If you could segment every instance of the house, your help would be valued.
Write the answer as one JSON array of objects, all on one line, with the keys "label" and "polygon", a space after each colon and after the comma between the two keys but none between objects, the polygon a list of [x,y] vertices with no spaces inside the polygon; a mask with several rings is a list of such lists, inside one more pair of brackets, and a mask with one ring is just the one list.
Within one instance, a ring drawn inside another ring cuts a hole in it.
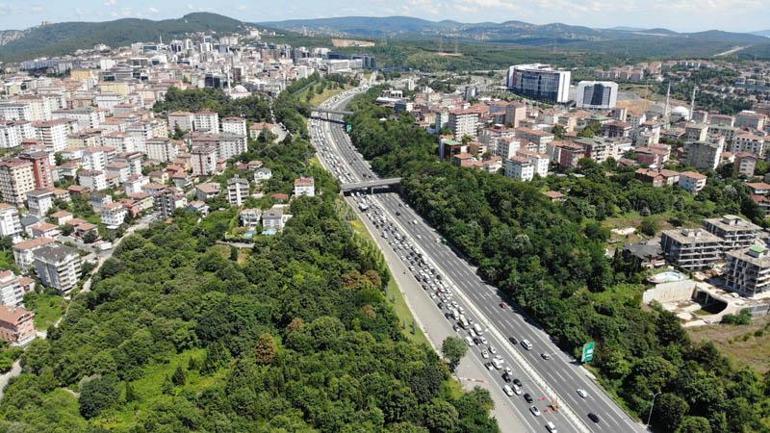
[{"label": "house", "polygon": [[739,174],[748,177],[752,177],[754,174],[756,166],[758,159],[756,155],[752,153],[746,152],[738,152],[735,156],[734,166]]},{"label": "house", "polygon": [[21,278],[12,271],[8,270],[0,271],[0,304],[11,307],[23,306],[23,298],[29,288],[34,289],[34,279],[31,287],[29,284],[23,285],[21,283]]},{"label": "house", "polygon": [[0,339],[13,346],[22,346],[32,341],[36,336],[36,332],[34,326],[34,312],[29,311],[22,307],[12,307],[4,305],[0,305]]},{"label": "house", "polygon": [[204,218],[208,216],[210,208],[205,202],[196,200],[191,202],[187,205],[187,209],[191,210],[191,211],[199,213]]},{"label": "house", "polygon": [[294,196],[299,197],[304,196],[313,197],[315,194],[314,177],[301,177],[294,180]]},{"label": "house", "polygon": [[646,183],[650,183],[654,187],[673,186],[680,180],[680,173],[672,170],[663,169],[657,170],[642,168],[636,169],[635,175],[636,179]]},{"label": "house", "polygon": [[67,224],[73,227],[73,231],[72,236],[82,239],[89,233],[94,233],[98,236],[97,225],[91,223],[81,219],[74,218]]},{"label": "house", "polygon": [[60,229],[56,225],[48,223],[44,221],[41,221],[32,225],[31,225],[26,228],[26,232],[30,238],[39,238],[43,237],[50,238],[55,238],[61,234]]},{"label": "house", "polygon": [[241,206],[246,199],[248,198],[249,194],[249,181],[246,179],[240,178],[236,176],[236,177],[229,179],[227,183],[228,193],[228,202],[232,205],[237,206]]},{"label": "house", "polygon": [[27,193],[27,204],[31,214],[42,217],[45,216],[50,209],[54,207],[54,195],[52,190],[48,189],[37,189]]},{"label": "house", "polygon": [[258,183],[272,178],[272,173],[271,169],[264,167],[262,167],[254,171],[254,181]]},{"label": "house", "polygon": [[288,209],[286,205],[275,205],[262,214],[262,220],[263,234],[271,235],[283,230],[287,221],[293,216],[284,212]]},{"label": "house", "polygon": [[552,203],[563,202],[567,199],[563,193],[557,191],[549,190],[550,191],[546,191],[543,193]]},{"label": "house", "polygon": [[40,280],[45,286],[57,289],[60,293],[66,293],[76,286],[80,277],[81,265],[81,259],[78,250],[64,245],[54,243],[36,249],[33,253],[36,274]]},{"label": "house", "polygon": [[100,191],[104,190],[108,188],[107,179],[105,173],[101,171],[95,170],[90,170],[85,169],[78,171],[78,181],[81,186],[89,189],[92,191]]},{"label": "house", "polygon": [[61,210],[50,215],[50,219],[51,219],[53,223],[59,226],[66,224],[73,219],[73,214],[67,211]]},{"label": "house", "polygon": [[752,194],[766,196],[770,193],[770,184],[762,182],[753,182],[751,183],[746,183],[746,185],[752,192]]},{"label": "house", "polygon": [[248,208],[250,209],[243,209],[239,215],[240,221],[242,226],[251,228],[259,226],[262,216],[262,211],[259,209]]}]

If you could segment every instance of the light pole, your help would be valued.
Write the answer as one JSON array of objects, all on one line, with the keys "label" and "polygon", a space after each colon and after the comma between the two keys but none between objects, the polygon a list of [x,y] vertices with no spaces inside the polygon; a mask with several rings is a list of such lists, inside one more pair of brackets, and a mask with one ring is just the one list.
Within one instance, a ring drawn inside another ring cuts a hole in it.
[{"label": "light pole", "polygon": [[649,412],[647,421],[646,426],[647,430],[649,427],[653,410],[656,398],[663,392],[659,391],[658,392],[653,394],[650,411]]}]

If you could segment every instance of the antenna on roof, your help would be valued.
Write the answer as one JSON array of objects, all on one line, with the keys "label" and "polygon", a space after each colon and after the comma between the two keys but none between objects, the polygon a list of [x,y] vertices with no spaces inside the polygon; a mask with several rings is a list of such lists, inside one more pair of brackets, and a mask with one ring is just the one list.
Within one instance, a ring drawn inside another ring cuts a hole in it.
[{"label": "antenna on roof", "polygon": [[667,130],[669,128],[670,120],[670,99],[671,87],[671,83],[669,80],[668,85],[668,87],[666,97],[666,101],[664,111],[664,126]]},{"label": "antenna on roof", "polygon": [[695,97],[697,89],[697,85],[694,85],[692,92],[691,100],[690,113],[690,120],[692,119],[694,115],[695,105]]}]

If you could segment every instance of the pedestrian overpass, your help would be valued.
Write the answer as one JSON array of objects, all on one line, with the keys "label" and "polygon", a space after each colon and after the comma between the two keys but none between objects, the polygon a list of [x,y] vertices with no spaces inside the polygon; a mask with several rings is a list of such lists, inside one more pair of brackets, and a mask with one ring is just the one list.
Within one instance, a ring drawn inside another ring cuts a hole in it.
[{"label": "pedestrian overpass", "polygon": [[352,111],[339,110],[335,110],[317,107],[311,107],[311,118],[328,122],[343,124],[345,125],[344,116],[353,114]]},{"label": "pedestrian overpass", "polygon": [[345,195],[349,195],[355,192],[360,192],[366,194],[370,194],[382,191],[389,191],[400,188],[402,177],[395,178],[377,179],[353,183],[343,184],[340,191]]}]

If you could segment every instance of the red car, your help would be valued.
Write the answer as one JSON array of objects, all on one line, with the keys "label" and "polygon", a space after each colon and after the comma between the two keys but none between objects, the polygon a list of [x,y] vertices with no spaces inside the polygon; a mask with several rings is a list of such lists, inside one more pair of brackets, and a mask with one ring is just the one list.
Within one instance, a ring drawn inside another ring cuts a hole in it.
[{"label": "red car", "polygon": [[499,304],[501,308],[506,309],[508,308],[508,305],[504,302],[502,302]]}]

